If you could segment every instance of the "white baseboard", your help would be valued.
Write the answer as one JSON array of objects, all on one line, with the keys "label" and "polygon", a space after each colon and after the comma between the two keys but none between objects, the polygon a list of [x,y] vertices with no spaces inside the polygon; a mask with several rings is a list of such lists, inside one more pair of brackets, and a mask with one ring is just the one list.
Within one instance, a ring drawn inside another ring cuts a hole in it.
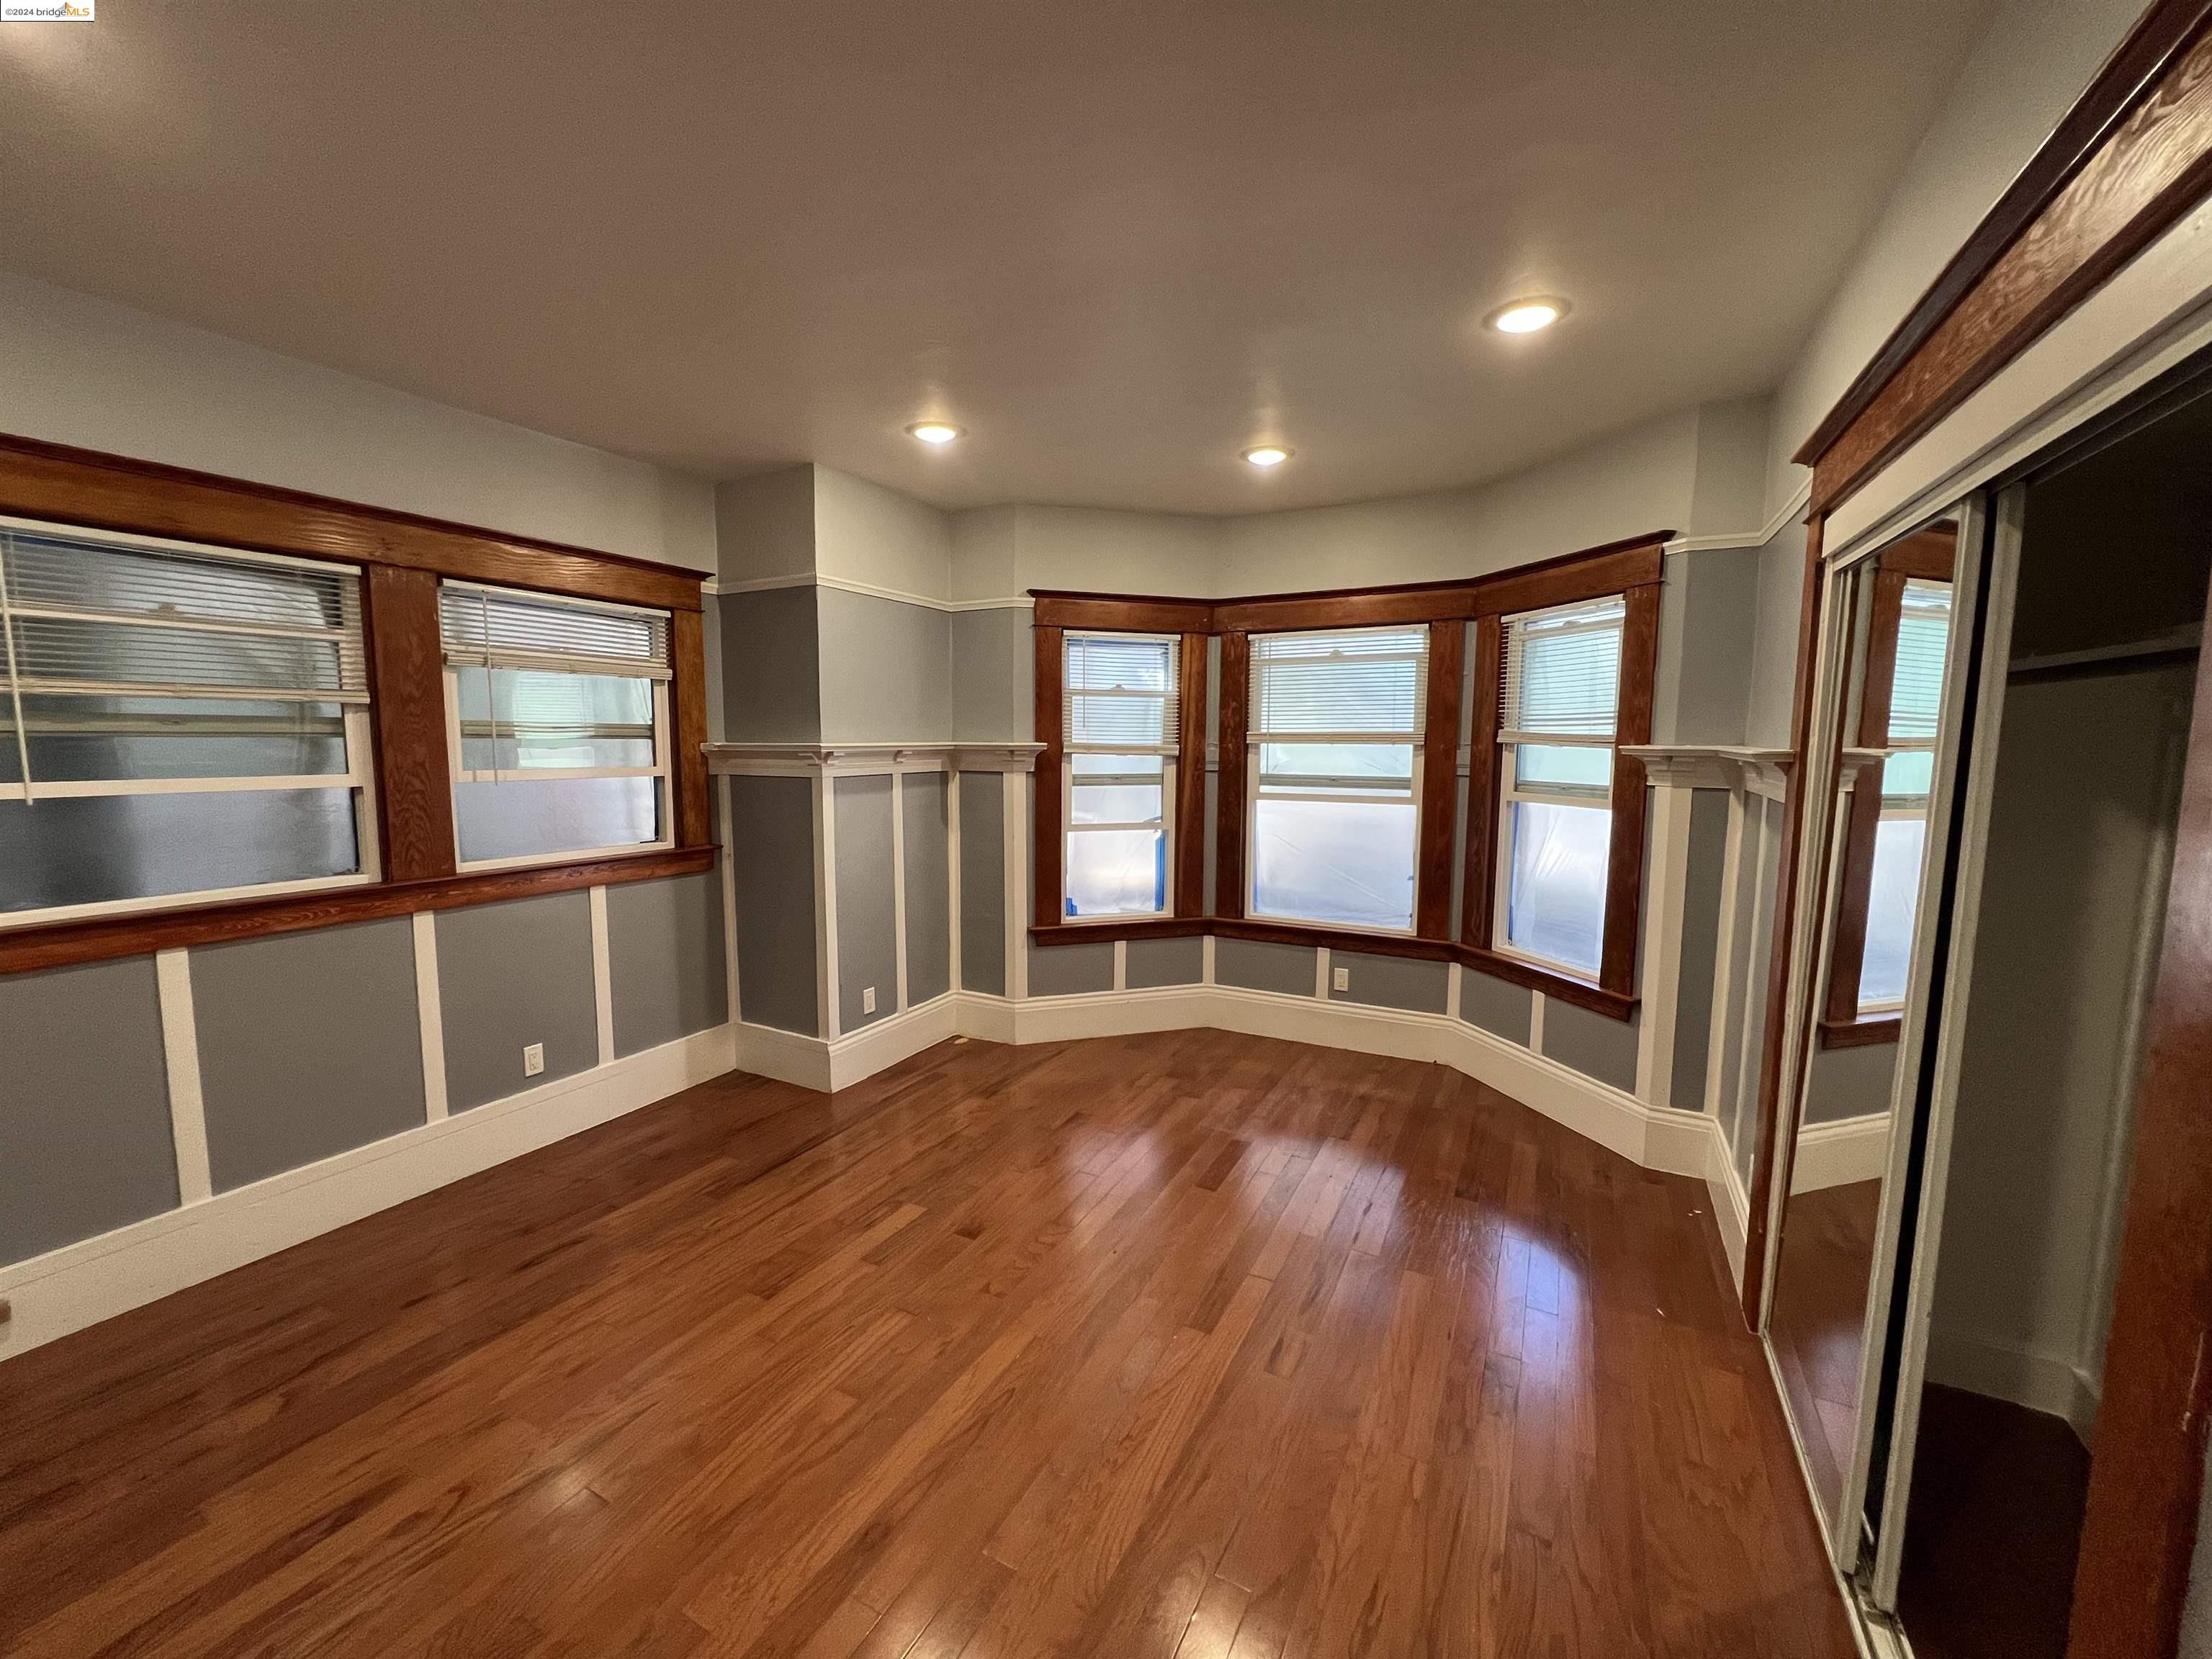
[{"label": "white baseboard", "polygon": [[1882,1178],[1887,1170],[1889,1154],[1889,1115],[1885,1112],[1805,1127],[1798,1135],[1790,1184],[1793,1194]]},{"label": "white baseboard", "polygon": [[2068,1421],[2084,1444],[2091,1444],[2101,1400],[2099,1381],[2068,1359],[1962,1333],[1930,1328],[1925,1374],[1928,1381],[2009,1401]]},{"label": "white baseboard", "polygon": [[632,1111],[732,1069],[732,1030],[726,1025],[626,1057],[247,1186],[227,1191],[70,1246],[0,1268],[0,1292],[13,1303],[13,1318],[0,1328],[2,1360]]},{"label": "white baseboard", "polygon": [[832,1091],[833,1079],[830,1042],[820,1037],[742,1022],[732,1027],[736,1069],[822,1092]]},{"label": "white baseboard", "polygon": [[958,1019],[959,1005],[953,994],[948,992],[842,1036],[826,1045],[829,1069],[829,1092],[848,1087],[962,1032]]},{"label": "white baseboard", "polygon": [[1749,1201],[1740,1182],[1732,1150],[1717,1120],[1706,1119],[1711,1127],[1705,1180],[1721,1238],[1736,1288],[1741,1291],[1744,1279]]}]

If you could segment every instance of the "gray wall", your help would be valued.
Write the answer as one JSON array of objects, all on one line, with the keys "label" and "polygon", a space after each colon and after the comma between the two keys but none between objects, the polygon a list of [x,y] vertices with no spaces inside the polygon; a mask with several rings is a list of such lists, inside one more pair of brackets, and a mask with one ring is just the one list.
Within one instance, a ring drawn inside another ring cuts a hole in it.
[{"label": "gray wall", "polygon": [[1190,937],[1132,940],[1127,943],[1125,961],[1125,983],[1130,989],[1200,983],[1203,976],[1203,939],[1194,935]]},{"label": "gray wall", "polygon": [[1215,976],[1216,983],[1312,997],[1316,988],[1316,952],[1312,948],[1228,938],[1217,939],[1215,949]]},{"label": "gray wall", "polygon": [[1348,988],[1328,992],[1332,1000],[1425,1012],[1443,1014],[1448,1003],[1449,970],[1448,963],[1332,949],[1330,957],[1332,988],[1336,970],[1346,971]]},{"label": "gray wall", "polygon": [[[836,915],[839,1028],[844,1033],[856,1030],[897,1012],[896,924],[892,833],[892,780],[888,775],[835,778]],[[875,1012],[863,1013],[864,994],[872,988],[875,994]]]},{"label": "gray wall", "polygon": [[815,587],[809,585],[720,595],[715,599],[721,667],[722,735],[728,741],[814,742],[823,732]]},{"label": "gray wall", "polygon": [[740,1013],[745,1022],[818,1036],[812,781],[803,777],[732,776],[728,779],[731,808],[727,837],[736,901]]},{"label": "gray wall", "polygon": [[952,612],[828,586],[814,589],[819,623],[820,730],[823,741],[944,741],[952,736]]},{"label": "gray wall", "polygon": [[919,1005],[950,989],[951,963],[949,774],[923,772],[907,775],[902,783],[908,1006]]},{"label": "gray wall", "polygon": [[1753,640],[1759,610],[1760,550],[1716,549],[1672,554],[1666,558],[1652,740],[1674,744],[1735,744],[1742,741],[1753,672]]},{"label": "gray wall", "polygon": [[[457,1112],[512,1095],[539,1084],[588,1069],[599,1063],[589,894],[578,890],[440,913],[434,918],[449,1111]],[[538,1078],[525,1078],[521,1049],[533,1042],[544,1044],[545,1070]]]},{"label": "gray wall", "polygon": [[724,1024],[729,1018],[721,884],[718,870],[692,875],[613,885],[607,889],[610,972],[615,1054],[623,1056]]},{"label": "gray wall", "polygon": [[1035,738],[1034,669],[1030,611],[1024,607],[955,612],[951,617],[951,695],[954,737],[968,742],[1028,742]]},{"label": "gray wall", "polygon": [[1029,954],[1029,993],[1035,997],[1105,992],[1112,988],[1114,946],[1110,941],[1088,941],[1032,948]]},{"label": "gray wall", "polygon": [[1528,1044],[1532,1029],[1534,994],[1527,988],[1463,966],[1461,977],[1461,1018],[1468,1023],[1525,1047]]},{"label": "gray wall", "polygon": [[6,1056],[7,1085],[0,1093],[0,1263],[17,1261],[175,1207],[179,1200],[154,960],[144,957],[0,978],[0,1055]]},{"label": "gray wall", "polygon": [[1810,1060],[1804,1121],[1808,1124],[1823,1124],[1886,1112],[1889,1109],[1898,1047],[1893,1042],[1857,1047],[1825,1048],[1815,1045]]},{"label": "gray wall", "polygon": [[426,1121],[410,923],[402,917],[195,949],[189,955],[213,1188],[222,1192],[399,1133]]},{"label": "gray wall", "polygon": [[962,835],[960,843],[961,873],[962,988],[994,995],[1006,994],[1004,809],[1005,775],[994,772],[963,773],[959,779]]},{"label": "gray wall", "polygon": [[1694,1111],[1703,1109],[1711,1023],[1711,1003],[1718,948],[1718,915],[1722,896],[1729,796],[1724,789],[1692,791],[1685,897],[1685,921],[1678,988],[1674,1043],[1669,1100],[1675,1108]]},{"label": "gray wall", "polygon": [[1789,747],[1790,719],[1797,664],[1797,638],[1808,534],[1802,521],[1788,524],[1758,550],[1758,591],[1753,627],[1746,646],[1751,659],[1744,741],[1753,747]]},{"label": "gray wall", "polygon": [[1546,998],[1541,1054],[1591,1078],[1632,1093],[1636,1081],[1640,1013],[1628,1021],[1618,1020],[1553,997]]}]

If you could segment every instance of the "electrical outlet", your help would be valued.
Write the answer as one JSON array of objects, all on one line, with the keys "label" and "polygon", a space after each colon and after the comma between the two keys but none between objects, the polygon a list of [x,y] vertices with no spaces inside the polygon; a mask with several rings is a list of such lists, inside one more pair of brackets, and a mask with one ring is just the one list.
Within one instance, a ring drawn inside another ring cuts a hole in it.
[{"label": "electrical outlet", "polygon": [[875,987],[864,988],[862,994],[862,1012],[871,1014],[876,1012],[877,1004],[877,995]]},{"label": "electrical outlet", "polygon": [[1336,991],[1346,991],[1349,988],[1349,969],[1346,967],[1338,966],[1333,969],[1332,981],[1333,989]]},{"label": "electrical outlet", "polygon": [[523,1053],[523,1068],[525,1076],[538,1076],[544,1071],[544,1051],[543,1043],[532,1043],[524,1047]]}]

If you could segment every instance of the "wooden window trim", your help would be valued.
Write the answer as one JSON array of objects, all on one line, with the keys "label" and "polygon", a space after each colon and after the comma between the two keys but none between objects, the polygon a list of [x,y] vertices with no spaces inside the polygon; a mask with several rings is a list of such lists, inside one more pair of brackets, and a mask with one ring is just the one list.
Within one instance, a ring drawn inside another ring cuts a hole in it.
[{"label": "wooden window trim", "polygon": [[550,893],[702,872],[715,866],[720,849],[711,847],[658,848],[579,863],[550,865],[413,881],[390,880],[301,895],[234,901],[0,931],[0,975],[144,954],[165,949],[218,943]]},{"label": "wooden window trim", "polygon": [[[1200,601],[1039,592],[1033,628],[1036,738],[1042,744],[1034,775],[1035,843],[1030,936],[1043,944],[1186,935],[1203,929],[1191,924],[1204,914],[1205,740],[1209,604]],[[1177,635],[1178,715],[1176,794],[1164,807],[1175,825],[1174,892],[1169,916],[1070,921],[1066,916],[1061,775],[1064,761],[1065,639],[1068,630]]]},{"label": "wooden window trim", "polygon": [[[1615,770],[1613,848],[1607,902],[1607,961],[1595,984],[1489,949],[1496,818],[1496,700],[1479,694],[1498,678],[1503,615],[1617,593],[1627,597],[1619,744],[1648,742],[1656,679],[1658,604],[1668,531],[1661,530],[1486,575],[1452,581],[1218,599],[1032,589],[1037,779],[1030,941],[1039,946],[1205,934],[1455,962],[1623,1021],[1633,1017],[1646,805],[1642,763],[1620,757]],[[1410,935],[1251,919],[1245,909],[1250,633],[1413,623],[1431,629],[1415,928]],[[1064,631],[1069,629],[1181,634],[1184,651],[1174,915],[1071,923],[1065,921],[1061,805],[1052,781],[1061,767]],[[1215,899],[1210,914],[1203,907],[1205,647],[1209,639],[1220,641],[1219,693],[1216,723]],[[1457,757],[1468,629],[1474,640],[1475,711],[1461,916],[1452,915],[1453,855],[1459,817]]]},{"label": "wooden window trim", "polygon": [[[0,434],[0,514],[351,564],[361,567],[381,879],[303,894],[198,903],[185,894],[175,905],[106,917],[0,929],[0,975],[503,898],[707,870],[715,860],[708,772],[702,574],[170,466]],[[457,872],[438,601],[439,582],[446,577],[665,610],[671,613],[671,803],[675,847],[464,875]]]},{"label": "wooden window trim", "polygon": [[[1461,940],[1468,966],[1620,1020],[1632,1018],[1638,1002],[1636,982],[1648,801],[1646,768],[1623,748],[1650,742],[1662,570],[1656,547],[1649,553],[1607,553],[1578,568],[1558,567],[1498,584],[1511,605],[1485,611],[1477,623],[1474,720],[1472,731]],[[1497,860],[1503,828],[1498,774],[1498,684],[1502,670],[1504,616],[1603,598],[1618,592],[1624,597],[1620,690],[1615,730],[1611,835],[1600,973],[1595,981],[1583,980],[1495,949]],[[1612,585],[1623,574],[1644,578],[1625,588]]]},{"label": "wooden window trim", "polygon": [[1896,1043],[1901,1036],[1901,1016],[1893,1012],[1878,1015],[1837,1019],[1824,1018],[1818,1022],[1819,1043],[1825,1049],[1880,1046]]}]

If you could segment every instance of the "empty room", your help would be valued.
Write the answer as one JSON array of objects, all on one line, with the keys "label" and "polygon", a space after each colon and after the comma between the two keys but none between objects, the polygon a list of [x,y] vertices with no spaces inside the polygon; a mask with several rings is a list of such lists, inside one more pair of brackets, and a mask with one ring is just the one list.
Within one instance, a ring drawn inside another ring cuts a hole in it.
[{"label": "empty room", "polygon": [[2212,1659],[2212,0],[1694,0],[1689,4],[798,0],[0,0],[0,1655],[314,1659]]}]

